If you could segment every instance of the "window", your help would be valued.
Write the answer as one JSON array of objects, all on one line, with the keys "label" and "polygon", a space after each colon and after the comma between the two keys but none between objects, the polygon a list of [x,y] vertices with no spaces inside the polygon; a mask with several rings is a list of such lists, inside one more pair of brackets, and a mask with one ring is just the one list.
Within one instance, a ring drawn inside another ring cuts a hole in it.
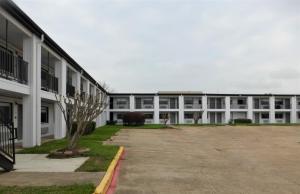
[{"label": "window", "polygon": [[262,119],[269,119],[269,113],[262,113],[261,116]]},{"label": "window", "polygon": [[300,119],[300,112],[298,112],[297,115],[298,115],[298,119]]},{"label": "window", "polygon": [[123,114],[117,114],[117,118],[118,120],[122,120],[123,118]]},{"label": "window", "polygon": [[244,99],[238,99],[237,103],[238,105],[242,105],[246,104]]},{"label": "window", "polygon": [[283,113],[275,113],[275,119],[283,119]]},{"label": "window", "polygon": [[153,100],[151,99],[144,99],[143,101],[144,105],[152,105],[153,104]]},{"label": "window", "polygon": [[41,109],[41,123],[49,123],[49,111],[48,107],[44,106],[42,106]]},{"label": "window", "polygon": [[153,114],[149,113],[145,113],[147,114],[144,114],[145,119],[153,119]]},{"label": "window", "polygon": [[187,119],[193,119],[194,118],[193,115],[194,117],[193,113],[184,113],[184,118]]},{"label": "window", "polygon": [[164,119],[169,117],[169,114],[167,113],[160,113],[159,115],[159,119]]},{"label": "window", "polygon": [[184,101],[185,104],[193,104],[193,99],[191,98],[186,98]]}]

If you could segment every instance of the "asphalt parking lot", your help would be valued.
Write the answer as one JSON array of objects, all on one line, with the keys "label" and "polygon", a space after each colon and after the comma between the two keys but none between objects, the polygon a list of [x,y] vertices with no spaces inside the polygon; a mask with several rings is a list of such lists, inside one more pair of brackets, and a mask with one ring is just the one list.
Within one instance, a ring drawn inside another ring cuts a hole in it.
[{"label": "asphalt parking lot", "polygon": [[228,194],[241,193],[276,193],[280,194],[287,193],[300,193],[300,126],[219,126],[217,127],[181,127],[181,129],[122,129],[113,139],[111,143],[125,146],[126,153],[125,158],[122,162],[120,175],[115,193],[122,194],[139,194],[170,193],[174,194],[191,193],[224,193]]}]

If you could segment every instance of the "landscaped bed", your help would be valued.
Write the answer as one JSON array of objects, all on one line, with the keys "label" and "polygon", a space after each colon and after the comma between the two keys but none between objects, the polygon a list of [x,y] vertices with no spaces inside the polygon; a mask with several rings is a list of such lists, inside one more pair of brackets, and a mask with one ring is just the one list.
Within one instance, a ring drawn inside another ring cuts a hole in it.
[{"label": "landscaped bed", "polygon": [[76,185],[60,186],[33,186],[24,187],[6,186],[0,186],[0,193],[3,194],[15,194],[19,193],[26,194],[34,194],[32,193],[39,194],[84,194],[93,193],[94,189],[95,189],[93,184],[84,184],[80,185]]}]

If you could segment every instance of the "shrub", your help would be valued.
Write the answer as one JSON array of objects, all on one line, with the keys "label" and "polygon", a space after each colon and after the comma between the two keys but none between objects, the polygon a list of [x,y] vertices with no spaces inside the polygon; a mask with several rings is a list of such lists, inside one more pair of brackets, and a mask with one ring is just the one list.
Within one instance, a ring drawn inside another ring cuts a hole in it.
[{"label": "shrub", "polygon": [[129,112],[125,114],[124,113],[123,120],[123,125],[131,126],[135,126],[144,125],[145,121],[145,117],[143,113],[135,112]]},{"label": "shrub", "polygon": [[252,122],[252,120],[250,119],[234,119],[233,122],[235,124],[251,124]]},{"label": "shrub", "polygon": [[[96,122],[92,121],[93,122],[90,122],[87,124],[84,132],[83,135],[87,135],[92,133],[96,128]],[[77,128],[77,122],[74,122],[72,126],[72,133],[70,134],[74,134],[74,133]]]},{"label": "shrub", "polygon": [[114,125],[118,122],[117,121],[111,120],[107,120],[106,123],[108,125]]}]

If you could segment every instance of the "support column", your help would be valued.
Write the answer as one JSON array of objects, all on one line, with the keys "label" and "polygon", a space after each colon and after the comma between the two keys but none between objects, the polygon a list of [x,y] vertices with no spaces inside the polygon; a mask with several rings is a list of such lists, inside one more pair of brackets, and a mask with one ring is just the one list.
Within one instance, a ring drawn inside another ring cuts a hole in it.
[{"label": "support column", "polygon": [[[55,121],[54,138],[57,139],[64,138],[66,135],[66,124],[62,113],[57,102],[55,102],[54,107]],[[59,62],[61,63],[56,64],[56,75],[59,79],[59,87],[58,85],[59,90],[59,94],[63,96],[66,96],[66,87],[67,77],[66,79],[67,73],[67,65],[65,60],[63,59]],[[65,109],[65,105],[63,102],[62,104],[64,107]]]},{"label": "support column", "polygon": [[41,41],[34,35],[30,38],[24,39],[23,44],[23,56],[24,60],[28,62],[28,84],[30,88],[30,94],[23,97],[23,147],[32,147],[41,144],[41,123],[40,119],[41,111],[41,100],[40,96],[41,84]]},{"label": "support column", "polygon": [[90,83],[87,79],[86,82],[86,91],[87,95],[93,94],[91,92],[93,91],[90,91]]},{"label": "support column", "polygon": [[184,124],[184,96],[180,95],[179,98],[179,124]]},{"label": "support column", "polygon": [[291,123],[297,123],[297,97],[295,96],[294,95],[291,99]]},{"label": "support column", "polygon": [[130,95],[129,98],[129,106],[130,112],[134,112],[135,108],[135,102],[134,95]]},{"label": "support column", "polygon": [[207,96],[202,96],[202,111],[203,109],[202,118],[202,122],[203,124],[207,124],[208,122],[208,117],[207,113],[208,115],[207,108]]},{"label": "support column", "polygon": [[81,73],[80,72],[76,72],[75,75],[76,80],[75,78],[76,81],[75,90],[80,93],[81,79]]},{"label": "support column", "polygon": [[230,96],[226,96],[225,99],[225,123],[229,123],[230,119]]},{"label": "support column", "polygon": [[275,97],[273,96],[272,95],[269,99],[270,103],[270,107],[269,120],[270,123],[275,123]]},{"label": "support column", "polygon": [[157,95],[155,96],[154,97],[154,122],[155,124],[159,124],[160,123],[159,120],[159,96]]},{"label": "support column", "polygon": [[253,123],[253,97],[252,96],[248,96],[247,99],[247,109],[248,107],[247,114],[247,118],[252,120]]}]

